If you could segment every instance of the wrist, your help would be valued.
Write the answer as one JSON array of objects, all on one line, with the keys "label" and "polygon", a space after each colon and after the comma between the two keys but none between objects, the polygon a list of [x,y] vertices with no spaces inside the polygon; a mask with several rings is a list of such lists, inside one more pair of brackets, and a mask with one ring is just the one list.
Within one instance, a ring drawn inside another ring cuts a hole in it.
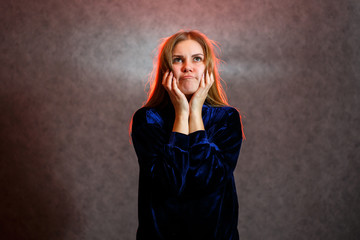
[{"label": "wrist", "polygon": [[189,116],[184,114],[185,115],[180,115],[176,114],[173,127],[173,132],[178,132],[184,134],[189,134]]},{"label": "wrist", "polygon": [[202,108],[199,108],[195,109],[191,109],[190,114],[189,112],[189,117],[194,118],[202,118]]},{"label": "wrist", "polygon": [[197,114],[197,115],[201,114],[203,106],[203,103],[202,103],[198,101],[192,100],[190,103],[190,114]]},{"label": "wrist", "polygon": [[191,112],[189,119],[189,133],[191,133],[200,130],[204,130],[204,126],[202,118],[202,114],[200,110],[200,112],[196,111],[197,112]]},{"label": "wrist", "polygon": [[189,112],[185,111],[180,111],[182,112],[175,112],[175,119],[182,121],[184,120],[188,121],[189,117]]}]

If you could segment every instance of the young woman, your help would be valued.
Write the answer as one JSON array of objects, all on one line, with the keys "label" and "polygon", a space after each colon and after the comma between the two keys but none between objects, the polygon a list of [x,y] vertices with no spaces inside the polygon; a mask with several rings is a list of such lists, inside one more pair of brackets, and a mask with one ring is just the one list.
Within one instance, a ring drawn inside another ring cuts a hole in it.
[{"label": "young woman", "polygon": [[137,155],[140,168],[138,213],[139,223],[137,234],[137,240],[161,239],[170,240],[194,240],[234,240],[239,239],[237,227],[238,219],[238,204],[233,172],[236,166],[242,141],[242,126],[238,111],[228,105],[226,96],[221,86],[218,70],[219,59],[215,56],[214,48],[215,44],[203,34],[197,31],[180,31],[164,40],[160,46],[157,62],[153,71],[153,77],[148,99],[145,105],[134,114],[131,131],[133,144]]}]

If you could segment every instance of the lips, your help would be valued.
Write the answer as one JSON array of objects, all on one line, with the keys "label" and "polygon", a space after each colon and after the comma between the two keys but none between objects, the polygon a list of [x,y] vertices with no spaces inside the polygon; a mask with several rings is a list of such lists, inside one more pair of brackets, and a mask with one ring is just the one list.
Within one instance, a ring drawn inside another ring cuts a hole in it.
[{"label": "lips", "polygon": [[190,75],[185,75],[180,78],[182,79],[191,79],[195,77],[191,75]]}]

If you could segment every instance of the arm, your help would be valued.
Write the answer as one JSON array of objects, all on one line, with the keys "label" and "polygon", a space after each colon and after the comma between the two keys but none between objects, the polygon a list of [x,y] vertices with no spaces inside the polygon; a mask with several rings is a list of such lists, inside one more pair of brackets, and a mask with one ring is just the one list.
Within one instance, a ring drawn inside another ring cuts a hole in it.
[{"label": "arm", "polygon": [[150,182],[151,182],[151,187],[162,189],[167,193],[177,195],[181,194],[185,183],[185,179],[189,166],[189,155],[188,151],[189,147],[189,136],[179,133],[171,133],[170,137],[163,127],[161,121],[162,121],[161,117],[151,110],[147,109],[141,109],[136,112],[133,118],[132,131],[132,140],[138,159],[140,167],[140,175]]},{"label": "arm", "polygon": [[164,87],[168,93],[175,110],[175,118],[173,128],[173,132],[176,132],[188,135],[189,133],[189,105],[187,100],[184,94],[178,89],[176,81],[176,78],[174,77],[172,72],[167,71],[164,75],[162,83]]},{"label": "arm", "polygon": [[188,173],[189,178],[191,178],[195,188],[205,190],[213,190],[227,182],[227,178],[231,177],[236,166],[242,141],[242,128],[239,113],[234,108],[227,108],[227,110],[221,112],[222,116],[218,116],[217,122],[206,131],[197,131],[191,134],[190,135],[190,169]]},{"label": "arm", "polygon": [[202,118],[202,107],[208,94],[210,88],[214,82],[214,78],[212,74],[210,76],[209,72],[206,72],[200,81],[198,90],[194,93],[189,103],[183,92],[178,89],[175,76],[174,77],[172,72],[167,71],[164,75],[162,83],[164,87],[168,93],[175,110],[175,119],[173,127],[173,132],[177,132],[187,134],[200,130],[204,130],[204,126]]},{"label": "arm", "polygon": [[198,90],[195,92],[190,101],[189,106],[190,104],[189,125],[189,133],[192,133],[201,130],[205,130],[202,118],[202,108],[208,94],[208,92],[214,82],[214,78],[212,74],[210,76],[209,72],[206,72],[202,78],[200,82]]}]

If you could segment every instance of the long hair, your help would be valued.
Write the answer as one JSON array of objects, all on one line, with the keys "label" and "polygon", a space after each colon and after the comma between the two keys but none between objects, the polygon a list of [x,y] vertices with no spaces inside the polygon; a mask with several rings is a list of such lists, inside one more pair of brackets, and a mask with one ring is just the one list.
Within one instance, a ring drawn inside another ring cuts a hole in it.
[{"label": "long hair", "polygon": [[214,83],[209,90],[205,103],[211,106],[224,106],[228,105],[227,97],[221,84],[221,79],[218,71],[218,67],[220,62],[219,58],[215,55],[215,48],[218,47],[216,43],[200,32],[195,30],[188,31],[180,30],[180,31],[164,39],[158,48],[158,55],[154,62],[153,70],[149,78],[150,87],[147,100],[143,107],[159,107],[171,104],[169,96],[162,84],[162,80],[165,73],[168,69],[172,70],[172,55],[174,47],[180,42],[186,40],[195,40],[200,44],[204,52],[205,70],[214,75]]}]

